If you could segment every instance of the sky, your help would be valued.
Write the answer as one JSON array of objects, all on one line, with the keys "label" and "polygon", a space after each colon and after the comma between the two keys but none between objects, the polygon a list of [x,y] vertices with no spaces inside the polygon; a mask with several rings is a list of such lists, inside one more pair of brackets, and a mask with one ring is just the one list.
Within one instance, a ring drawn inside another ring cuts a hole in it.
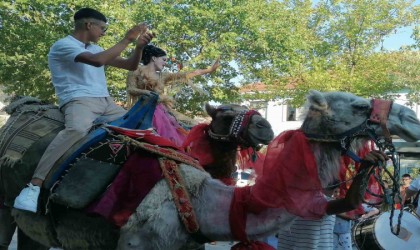
[{"label": "sky", "polygon": [[398,50],[402,47],[400,46],[410,45],[414,44],[415,41],[410,37],[412,35],[412,31],[413,27],[404,27],[406,28],[397,29],[395,33],[389,36],[385,37],[383,44],[383,48],[386,50]]},{"label": "sky", "polygon": [[[399,50],[401,46],[414,44],[414,40],[410,37],[412,35],[413,27],[413,26],[409,27],[406,27],[399,29],[393,34],[389,36],[385,37],[383,44],[384,49],[387,50]],[[416,0],[413,5],[420,5],[420,0]]]}]

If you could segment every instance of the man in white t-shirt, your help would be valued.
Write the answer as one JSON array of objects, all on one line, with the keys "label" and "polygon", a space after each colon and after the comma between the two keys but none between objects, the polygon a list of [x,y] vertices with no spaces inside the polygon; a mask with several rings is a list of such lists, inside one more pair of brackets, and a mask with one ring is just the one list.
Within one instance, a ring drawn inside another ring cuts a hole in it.
[{"label": "man in white t-shirt", "polygon": [[[46,150],[37,167],[31,181],[15,200],[14,207],[36,213],[40,189],[46,177],[56,161],[72,146],[86,135],[91,128],[94,121],[99,117],[106,122],[114,120],[124,115],[127,111],[116,104],[110,96],[107,87],[104,66],[108,65],[133,71],[137,69],[142,53],[143,48],[153,39],[154,35],[147,31],[147,24],[136,25],[126,33],[123,39],[112,47],[106,50],[93,43],[97,43],[101,37],[105,35],[107,28],[107,19],[102,13],[90,8],[82,8],[74,14],[75,29],[73,33],[53,44],[48,55],[48,62],[60,109],[63,113],[65,118],[65,129],[58,133]],[[136,41],[136,48],[129,58],[123,58],[119,55],[126,49],[129,44]]]},{"label": "man in white t-shirt", "polygon": [[[403,196],[403,200],[405,200],[411,198],[411,197],[415,197],[420,190],[420,177],[416,178],[418,179],[413,180],[408,188],[406,189],[405,194],[405,199]],[[420,216],[420,206],[417,206],[416,214]]]}]

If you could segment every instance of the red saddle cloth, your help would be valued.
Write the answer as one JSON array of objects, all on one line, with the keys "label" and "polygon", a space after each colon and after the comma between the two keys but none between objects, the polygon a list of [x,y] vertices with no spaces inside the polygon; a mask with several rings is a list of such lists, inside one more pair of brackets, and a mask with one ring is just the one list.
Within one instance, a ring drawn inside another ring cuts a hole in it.
[{"label": "red saddle cloth", "polygon": [[130,129],[109,125],[106,126],[106,127],[120,134],[125,135],[131,138],[138,139],[140,139],[145,142],[163,147],[170,147],[180,151],[184,151],[181,148],[176,145],[171,141],[165,138],[160,136],[153,133],[152,130],[140,130]]},{"label": "red saddle cloth", "polygon": [[[122,167],[120,171],[110,186],[101,197],[87,208],[87,213],[100,215],[119,227],[123,226],[144,198],[160,179],[164,178],[156,155],[142,150],[143,151],[133,153],[128,159]],[[111,126],[106,126],[110,129],[116,132],[141,141],[162,147],[169,147],[180,151],[182,150],[170,141],[164,138],[154,134],[151,130],[135,130]]]}]

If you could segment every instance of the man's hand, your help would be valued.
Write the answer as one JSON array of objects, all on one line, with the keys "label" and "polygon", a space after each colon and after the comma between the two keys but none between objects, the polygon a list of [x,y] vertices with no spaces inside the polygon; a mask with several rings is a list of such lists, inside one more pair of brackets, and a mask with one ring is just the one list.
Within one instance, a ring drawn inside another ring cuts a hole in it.
[{"label": "man's hand", "polygon": [[131,42],[135,41],[140,35],[146,33],[147,31],[147,25],[146,23],[142,23],[135,26],[128,31],[127,32],[125,36],[125,40],[126,39]]},{"label": "man's hand", "polygon": [[155,34],[146,29],[146,31],[139,36],[137,40],[137,47],[142,48],[143,48],[148,44],[152,41],[151,40],[155,37]]},{"label": "man's hand", "polygon": [[378,150],[372,150],[374,151],[370,151],[363,159],[363,163],[361,164],[361,168],[368,168],[373,165],[378,165],[380,162],[385,163],[389,158],[386,154]]}]

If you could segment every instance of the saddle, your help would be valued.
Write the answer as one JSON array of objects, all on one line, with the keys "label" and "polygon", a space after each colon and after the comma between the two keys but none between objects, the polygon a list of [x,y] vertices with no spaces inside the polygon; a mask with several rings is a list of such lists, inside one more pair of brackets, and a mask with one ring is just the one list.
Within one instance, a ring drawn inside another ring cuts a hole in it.
[{"label": "saddle", "polygon": [[[109,188],[114,188],[115,181],[114,179],[121,169],[137,168],[136,172],[140,171],[149,172],[156,171],[152,168],[157,166],[158,159],[163,158],[190,165],[198,169],[203,170],[197,161],[185,153],[170,141],[153,133],[152,130],[134,130],[113,126],[106,126],[110,131],[105,141],[102,142],[81,155],[62,178],[56,184],[56,188],[52,188],[52,193],[49,198],[56,203],[64,205],[68,207],[79,209],[85,208],[100,195],[104,193]],[[149,188],[152,188],[156,182],[163,178],[162,173],[156,175],[160,178],[153,179],[145,173],[138,176],[131,176],[133,185],[141,187],[145,182],[149,183]],[[111,199],[117,199],[115,191],[111,191],[112,198],[107,197],[103,198],[109,203]],[[149,190],[141,190],[140,192],[147,194]],[[117,185],[126,185],[120,183],[117,179]],[[136,199],[132,194],[129,199]],[[129,192],[130,188],[129,186],[125,193]],[[147,157],[150,160],[142,160]],[[120,201],[121,204],[128,201]],[[141,202],[132,200],[131,202]],[[150,164],[155,161],[156,164]]]}]

